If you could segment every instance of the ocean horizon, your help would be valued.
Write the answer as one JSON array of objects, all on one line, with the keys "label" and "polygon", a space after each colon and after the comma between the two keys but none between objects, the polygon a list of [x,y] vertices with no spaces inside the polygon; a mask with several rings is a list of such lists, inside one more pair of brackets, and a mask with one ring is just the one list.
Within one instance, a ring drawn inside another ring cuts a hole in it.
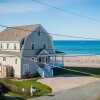
[{"label": "ocean horizon", "polygon": [[94,54],[99,55],[100,53],[100,41],[98,40],[54,40],[53,42],[55,50],[58,51],[64,52],[66,54],[90,54],[88,55]]}]

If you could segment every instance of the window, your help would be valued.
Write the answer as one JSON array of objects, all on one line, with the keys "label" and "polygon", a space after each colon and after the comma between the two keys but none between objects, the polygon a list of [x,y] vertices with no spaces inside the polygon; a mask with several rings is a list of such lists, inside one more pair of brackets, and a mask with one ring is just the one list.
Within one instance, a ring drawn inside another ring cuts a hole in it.
[{"label": "window", "polygon": [[15,64],[17,64],[17,57],[15,60]]},{"label": "window", "polygon": [[32,59],[33,60],[35,60],[34,56]]},{"label": "window", "polygon": [[6,61],[6,57],[3,57],[3,61]]},{"label": "window", "polygon": [[2,49],[2,44],[1,42],[0,48]]},{"label": "window", "polygon": [[38,59],[40,63],[41,61],[42,63],[42,59],[41,58]]},{"label": "window", "polygon": [[34,43],[32,43],[32,50],[36,49],[34,47]]},{"label": "window", "polygon": [[7,50],[9,47],[9,43],[7,43]]},{"label": "window", "polygon": [[46,43],[43,43],[43,49],[46,49]]},{"label": "window", "polygon": [[38,30],[38,35],[39,37],[41,32],[39,28]]},{"label": "window", "polygon": [[16,50],[16,44],[14,44],[14,50]]}]

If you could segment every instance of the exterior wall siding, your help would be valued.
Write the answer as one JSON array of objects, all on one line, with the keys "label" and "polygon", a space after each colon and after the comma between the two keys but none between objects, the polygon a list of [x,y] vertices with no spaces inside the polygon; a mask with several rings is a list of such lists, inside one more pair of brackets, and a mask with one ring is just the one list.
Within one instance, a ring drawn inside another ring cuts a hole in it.
[{"label": "exterior wall siding", "polygon": [[[3,65],[9,65],[13,67],[14,73],[14,77],[20,78],[21,76],[21,59],[19,57],[10,57],[7,55],[0,55],[0,63]],[[6,61],[3,61],[3,57],[6,57]],[[17,58],[17,64],[15,64],[15,59]]]},{"label": "exterior wall siding", "polygon": [[[7,41],[3,42],[5,41],[0,41],[0,50],[7,51],[20,52],[20,42],[11,41]],[[15,51],[14,46],[16,43],[16,49]],[[7,44],[9,44],[9,47],[7,49]],[[1,49],[1,45],[2,43],[2,47]]]},{"label": "exterior wall siding", "polygon": [[26,58],[21,58],[21,75],[22,77],[25,76],[24,69],[24,64],[29,64],[29,73],[31,76],[35,76],[34,75],[36,72],[36,63],[31,60],[32,59]]},{"label": "exterior wall siding", "polygon": [[[38,54],[36,53],[41,49],[43,49],[43,43],[44,43],[48,44],[46,45],[47,47],[46,48],[47,52],[52,54],[53,52],[54,54],[54,51],[52,43],[51,37],[49,37],[48,33],[44,33],[41,28],[41,32],[39,37],[38,35],[38,31],[37,33],[36,31],[29,35],[26,39],[23,52],[22,55],[23,56],[29,56],[30,57],[36,55],[34,54]],[[32,43],[34,43],[34,50],[32,50]]]}]

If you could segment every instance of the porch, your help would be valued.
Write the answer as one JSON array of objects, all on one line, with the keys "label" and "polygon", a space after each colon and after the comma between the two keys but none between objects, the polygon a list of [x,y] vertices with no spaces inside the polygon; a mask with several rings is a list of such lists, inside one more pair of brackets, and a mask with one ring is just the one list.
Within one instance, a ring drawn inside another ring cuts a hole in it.
[{"label": "porch", "polygon": [[57,66],[61,67],[64,66],[64,59],[63,54],[55,54],[49,55],[51,54],[47,55],[37,55],[39,56],[35,57],[35,60],[39,66],[44,67],[48,66],[51,67],[59,67]]},{"label": "porch", "polygon": [[63,60],[64,62],[63,58],[64,60],[63,55],[58,55],[54,54],[52,55],[38,55],[35,59],[35,60],[37,64],[36,69],[38,73],[39,73],[42,78],[53,77],[53,69],[51,68],[58,67],[62,67],[64,65]]}]

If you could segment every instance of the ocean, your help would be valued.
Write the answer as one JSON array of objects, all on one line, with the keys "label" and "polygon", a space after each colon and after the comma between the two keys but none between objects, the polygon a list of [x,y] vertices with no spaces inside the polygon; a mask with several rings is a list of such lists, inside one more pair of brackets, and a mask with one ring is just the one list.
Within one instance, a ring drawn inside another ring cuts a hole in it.
[{"label": "ocean", "polygon": [[66,40],[68,41],[64,40],[54,40],[53,42],[55,50],[58,51],[64,52],[66,54],[91,54],[89,55],[94,54],[100,54],[100,41],[86,40]]}]

